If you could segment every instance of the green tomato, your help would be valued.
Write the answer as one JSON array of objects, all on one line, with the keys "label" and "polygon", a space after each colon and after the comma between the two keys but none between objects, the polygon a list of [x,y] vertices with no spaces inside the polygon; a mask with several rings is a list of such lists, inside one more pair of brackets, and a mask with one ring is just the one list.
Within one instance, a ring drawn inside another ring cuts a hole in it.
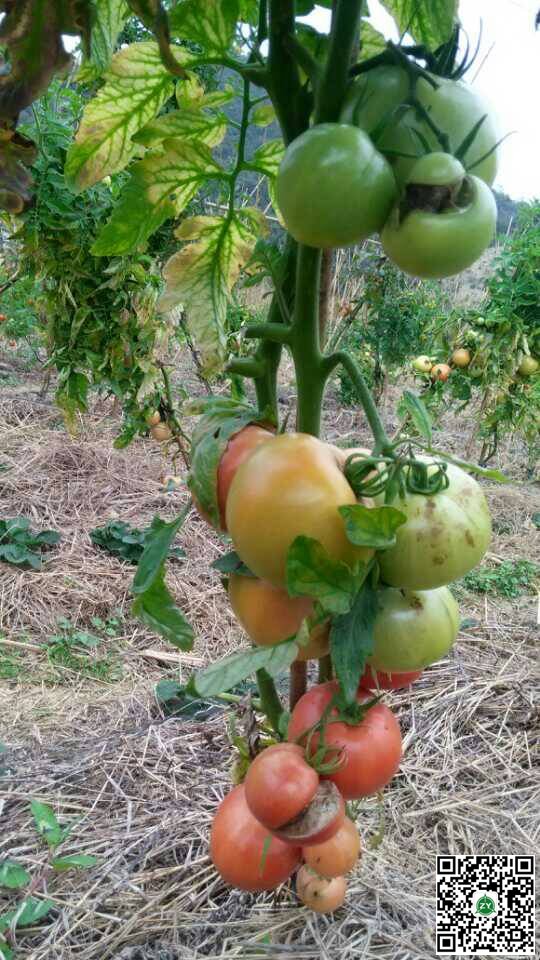
[{"label": "green tomato", "polygon": [[374,648],[367,662],[376,670],[391,673],[410,672],[420,670],[445,656],[457,637],[460,621],[458,606],[448,587],[425,591],[409,591],[390,587],[381,589],[377,594],[379,608],[374,625]]},{"label": "green tomato", "polygon": [[339,247],[360,242],[381,228],[387,219],[397,192],[394,178],[388,162],[377,152],[368,136],[362,131],[351,125],[327,123],[318,125],[303,133],[288,146],[278,172],[276,187],[277,202],[288,231],[298,242],[317,248]]},{"label": "green tomato", "polygon": [[[440,144],[435,135],[423,119],[417,116],[415,108],[402,106],[409,95],[409,84],[404,70],[397,66],[381,66],[358,78],[351,86],[341,117],[347,122],[354,122],[373,137],[380,152],[393,151],[417,156],[421,151],[419,139],[414,131],[418,129],[432,150],[440,150]],[[494,182],[498,164],[498,149],[483,159],[484,155],[494,148],[499,138],[498,126],[492,112],[482,99],[469,85],[435,76],[436,90],[423,77],[418,80],[416,94],[421,105],[449,138],[450,151],[454,154],[476,123],[485,118],[463,159],[464,166],[490,186]],[[404,183],[414,162],[412,157],[397,157],[389,155],[398,184]]]},{"label": "green tomato", "polygon": [[[489,187],[477,177],[467,176],[455,200],[449,201],[445,209],[425,209],[425,200],[422,208],[404,209],[402,204],[396,205],[381,234],[382,245],[387,256],[403,271],[413,276],[423,278],[441,278],[451,276],[462,271],[476,261],[492,241],[496,228],[497,210],[494,197]],[[441,154],[432,154],[421,158],[409,173],[409,186],[413,184],[424,185],[429,174],[430,161],[436,168],[441,168]],[[456,161],[451,157],[447,157],[453,168]],[[440,189],[440,185],[429,184],[436,191]],[[454,190],[454,181],[447,185]],[[440,177],[440,169],[433,174]],[[452,168],[452,178],[456,171]]]},{"label": "green tomato", "polygon": [[448,463],[447,472],[449,487],[433,496],[407,493],[404,500],[397,496],[391,504],[406,515],[407,520],[396,532],[396,545],[378,555],[382,581],[389,585],[411,590],[430,590],[447,584],[463,576],[480,562],[488,547],[491,537],[491,520],[485,496],[478,483],[457,466]]},{"label": "green tomato", "polygon": [[521,376],[526,377],[530,376],[538,371],[540,365],[538,360],[531,356],[527,355],[522,360],[518,368],[518,372]]}]

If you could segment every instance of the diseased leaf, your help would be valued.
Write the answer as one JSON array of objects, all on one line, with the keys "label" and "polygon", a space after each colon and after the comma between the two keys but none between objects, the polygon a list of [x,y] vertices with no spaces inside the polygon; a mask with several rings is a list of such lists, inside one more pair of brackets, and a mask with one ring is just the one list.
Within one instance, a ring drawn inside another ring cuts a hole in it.
[{"label": "diseased leaf", "polygon": [[100,231],[90,251],[96,256],[125,254],[134,251],[154,233],[164,221],[179,215],[198,191],[201,185],[212,177],[220,178],[224,175],[221,167],[213,159],[208,148],[202,144],[185,142],[165,141],[163,152],[149,154],[130,168],[130,178],[123,190],[110,219]]},{"label": "diseased leaf", "polygon": [[98,858],[92,855],[80,854],[72,854],[53,859],[51,863],[52,867],[59,872],[74,868],[82,869],[86,869],[96,865],[98,862]]},{"label": "diseased leaf", "polygon": [[399,510],[391,506],[385,506],[369,508],[361,504],[356,504],[339,507],[339,513],[343,517],[348,538],[354,545],[372,547],[377,550],[383,550],[395,545],[396,541],[395,531],[406,522],[406,516]]},{"label": "diseased leaf", "polygon": [[345,563],[332,559],[319,541],[300,535],[290,546],[287,557],[287,588],[290,596],[307,596],[317,599],[326,611],[333,613],[344,613],[349,610],[358,589],[358,579]]},{"label": "diseased leaf", "polygon": [[238,0],[203,0],[185,0],[175,5],[169,13],[169,27],[171,36],[189,40],[201,45],[207,54],[220,55],[227,55],[234,35],[239,13],[239,5]]},{"label": "diseased leaf", "polygon": [[158,633],[175,646],[186,651],[191,650],[193,645],[193,631],[191,626],[180,609],[175,605],[174,600],[167,588],[164,581],[163,569],[161,569],[146,591],[137,595],[132,607],[133,614],[142,620],[145,624]]},{"label": "diseased leaf", "polygon": [[458,0],[381,0],[382,4],[396,22],[400,35],[407,33],[418,43],[423,44],[431,50],[435,50],[439,46],[449,40],[457,18]]},{"label": "diseased leaf", "polygon": [[6,858],[0,865],[0,886],[6,887],[12,889],[17,889],[25,886],[31,881],[31,877],[28,871],[14,861]]},{"label": "diseased leaf", "polygon": [[430,415],[423,401],[420,397],[409,390],[405,390],[400,401],[400,407],[406,410],[421,436],[423,436],[431,445],[432,439],[432,427]]},{"label": "diseased leaf", "polygon": [[210,113],[199,109],[192,109],[184,108],[164,114],[147,124],[137,133],[133,137],[134,142],[153,147],[165,140],[196,141],[210,147],[214,147],[222,141],[227,129],[227,116],[221,112]]},{"label": "diseased leaf", "polygon": [[260,213],[243,209],[242,214],[236,213],[231,217],[195,217],[184,221],[176,235],[181,240],[193,240],[170,258],[163,270],[166,288],[158,303],[158,308],[163,314],[181,305],[185,311],[190,332],[199,350],[203,372],[208,378],[222,369],[226,353],[225,320],[228,299],[242,267],[250,258],[258,236],[265,228]]},{"label": "diseased leaf", "polygon": [[260,669],[265,669],[271,676],[275,676],[287,669],[296,657],[298,650],[297,644],[292,639],[274,646],[265,648],[261,647],[233,654],[196,673],[191,679],[188,685],[188,692],[193,692],[201,696],[211,696],[228,691]]},{"label": "diseased leaf", "polygon": [[362,19],[361,24],[359,61],[363,61],[379,54],[386,48],[387,43],[384,35],[374,28],[369,21]]},{"label": "diseased leaf", "polygon": [[252,111],[250,116],[251,122],[257,126],[266,127],[276,119],[275,109],[271,103],[266,104],[261,104]]},{"label": "diseased leaf", "polygon": [[347,703],[354,703],[360,678],[364,670],[367,658],[373,650],[374,634],[374,624],[378,608],[376,593],[366,580],[357,595],[349,612],[333,618],[330,634],[330,652],[335,673]]},{"label": "diseased leaf", "polygon": [[109,66],[117,38],[127,17],[129,10],[126,0],[94,0],[93,7],[93,18],[90,43],[90,57],[84,59],[76,78],[79,83],[87,83],[99,77]]},{"label": "diseased leaf", "polygon": [[[106,83],[88,103],[74,141],[68,151],[65,167],[65,179],[74,190],[81,191],[107,176],[122,170],[132,158],[134,147],[132,136],[154,117],[160,108],[174,91],[172,77],[163,65],[157,44],[153,42],[133,43],[116,53],[104,78]],[[182,63],[187,63],[191,55],[183,48],[174,48],[174,56]]]},{"label": "diseased leaf", "polygon": [[153,518],[151,526],[146,538],[145,546],[132,585],[132,592],[136,594],[144,593],[152,584],[155,579],[159,576],[162,566],[167,558],[172,541],[182,526],[190,507],[189,503],[174,521],[168,522],[162,521],[157,515]]},{"label": "diseased leaf", "polygon": [[249,169],[255,170],[273,178],[277,175],[278,169],[285,152],[285,147],[282,139],[278,139],[268,141],[255,150],[252,157],[245,165]]}]

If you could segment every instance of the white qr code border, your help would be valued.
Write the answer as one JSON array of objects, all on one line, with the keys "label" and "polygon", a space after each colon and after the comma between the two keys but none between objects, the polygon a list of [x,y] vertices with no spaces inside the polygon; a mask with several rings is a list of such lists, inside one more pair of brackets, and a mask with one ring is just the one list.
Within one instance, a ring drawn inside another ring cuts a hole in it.
[{"label": "white qr code border", "polygon": [[535,884],[536,864],[534,855],[436,855],[436,956],[503,956],[511,958],[535,956]]}]

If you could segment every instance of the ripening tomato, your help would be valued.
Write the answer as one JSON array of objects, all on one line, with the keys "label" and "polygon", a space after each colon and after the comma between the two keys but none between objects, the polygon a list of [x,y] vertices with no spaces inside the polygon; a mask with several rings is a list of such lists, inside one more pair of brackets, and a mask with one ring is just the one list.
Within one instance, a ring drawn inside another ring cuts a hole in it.
[{"label": "ripening tomato", "polygon": [[429,357],[425,355],[421,355],[416,358],[412,361],[412,366],[415,371],[419,373],[428,373],[431,371],[433,364]]},{"label": "ripening tomato", "polygon": [[0,315],[0,323],[2,323],[6,321],[8,316],[2,313]]},{"label": "ripening tomato", "polygon": [[[489,246],[496,232],[497,208],[492,191],[480,178],[470,175],[465,176],[465,170],[458,161],[446,154],[434,153],[421,157],[412,167],[407,180],[407,198],[411,197],[411,206],[401,202],[396,204],[381,233],[381,241],[385,253],[401,270],[413,276],[423,278],[444,278],[460,272],[474,263]],[[428,205],[425,193],[427,187],[433,187],[435,200],[439,203],[441,183],[439,174],[441,165],[449,167],[448,195],[446,204],[433,208]],[[463,178],[459,190],[455,181],[457,167],[461,169]],[[425,188],[420,194],[409,191],[417,186]]]},{"label": "ripening tomato", "polygon": [[378,690],[394,690],[403,688],[410,685],[422,675],[422,670],[407,672],[395,672],[389,673],[375,670],[370,664],[367,664],[359,683],[360,689],[373,691]]},{"label": "ripening tomato", "polygon": [[342,876],[331,879],[326,879],[313,872],[309,866],[303,865],[297,874],[296,883],[297,895],[303,904],[314,911],[321,914],[332,913],[342,905],[345,899],[347,886],[346,879]]},{"label": "ripening tomato", "polygon": [[344,875],[354,868],[359,856],[361,843],[358,831],[352,820],[345,818],[344,822],[338,831],[328,840],[322,843],[302,848],[302,854],[306,864],[319,875],[327,879]]},{"label": "ripening tomato", "polygon": [[288,743],[274,745],[264,750],[254,759],[249,768],[244,783],[246,801],[251,812],[262,825],[273,831],[298,816],[314,799],[319,783],[319,775],[306,761],[304,751],[301,746]]},{"label": "ripening tomato", "polygon": [[526,377],[530,376],[535,373],[536,373],[540,365],[538,360],[533,357],[528,355],[523,358],[518,368],[518,372],[521,376]]},{"label": "ripening tomato", "polygon": [[172,432],[168,425],[165,423],[160,422],[151,427],[150,432],[152,438],[158,442],[164,442],[170,440],[172,436]]},{"label": "ripening tomato", "polygon": [[[310,598],[298,597],[289,597],[285,590],[257,578],[233,574],[228,579],[228,593],[232,608],[238,620],[254,644],[261,646],[272,646],[296,635],[304,619],[313,615],[313,602]],[[329,649],[329,622],[326,621],[312,628],[309,641],[306,646],[300,646],[296,660],[319,659],[327,654]]]},{"label": "ripening tomato", "polygon": [[147,418],[147,422],[150,427],[155,426],[161,422],[161,416],[159,411],[155,411],[149,414]]},{"label": "ripening tomato", "polygon": [[432,496],[409,493],[402,499],[396,495],[391,504],[407,516],[407,522],[396,530],[396,545],[378,555],[382,580],[388,585],[413,590],[428,590],[445,585],[463,576],[480,562],[486,551],[491,538],[491,518],[485,497],[479,483],[454,464],[447,464],[448,488]]},{"label": "ripening tomato", "polygon": [[310,128],[289,144],[280,166],[276,182],[277,202],[289,233],[300,243],[319,248],[338,247],[360,242],[381,228],[385,222],[397,193],[395,181],[388,162],[374,147],[369,137],[361,130],[347,124],[323,123]]},{"label": "ripening tomato", "polygon": [[469,350],[465,348],[459,348],[454,350],[451,357],[451,361],[454,366],[458,368],[464,368],[468,367],[471,361],[471,355]]},{"label": "ripening tomato", "polygon": [[225,524],[226,506],[229,490],[233,479],[238,468],[251,454],[257,446],[274,438],[274,433],[257,424],[250,424],[232,436],[229,440],[219,463],[217,478],[217,498],[222,528],[226,529]]},{"label": "ripening tomato", "polygon": [[[401,757],[401,735],[398,722],[388,707],[380,702],[368,709],[359,725],[354,726],[339,720],[335,721],[331,719],[326,728],[325,741],[327,745],[343,751],[343,761],[336,771],[324,776],[336,785],[345,799],[355,799],[372,794],[383,788],[398,770]],[[289,741],[296,741],[320,719],[325,709],[339,689],[335,680],[313,687],[300,698],[292,712],[287,735]],[[359,704],[370,701],[370,696],[359,690],[357,697]],[[315,750],[319,740],[316,732],[311,739],[311,749]]]},{"label": "ripening tomato", "polygon": [[373,555],[372,549],[353,546],[346,536],[344,522],[338,511],[338,506],[357,503],[354,492],[343,475],[332,452],[326,444],[307,434],[291,433],[279,435],[269,443],[261,444],[238,470],[231,485],[227,503],[226,520],[228,529],[238,555],[255,575],[277,586],[285,586],[287,552],[295,538],[302,535],[319,540],[333,558],[352,564],[357,560],[366,560]]},{"label": "ripening tomato", "polygon": [[[340,118],[346,122],[354,122],[372,136],[377,148],[383,152],[389,151],[389,160],[399,186],[404,183],[414,162],[411,157],[419,154],[418,130],[431,150],[440,150],[440,145],[433,131],[414,107],[398,110],[409,95],[409,82],[405,71],[400,66],[380,66],[360,76],[351,87]],[[490,186],[493,182],[497,172],[499,151],[495,148],[500,137],[497,122],[491,109],[469,84],[435,76],[436,90],[425,78],[419,78],[415,92],[421,105],[449,138],[450,152],[455,153],[476,124],[485,117],[472,142],[465,151],[463,162],[465,167]],[[381,123],[381,119],[388,119],[387,123]]]},{"label": "ripening tomato", "polygon": [[448,379],[451,373],[451,368],[448,364],[442,363],[441,364],[437,364],[432,367],[430,373],[431,379],[435,381],[444,382]]},{"label": "ripening tomato", "polygon": [[440,587],[432,590],[414,591],[392,588],[383,588],[377,591],[378,610],[374,625],[374,642],[372,654],[368,658],[369,665],[378,671],[394,675],[418,671],[445,656],[453,645],[458,633],[460,623],[459,610],[456,602],[448,587]]},{"label": "ripening tomato", "polygon": [[[217,870],[227,883],[245,891],[260,891],[273,889],[290,877],[300,861],[301,851],[273,836],[253,817],[246,803],[244,785],[238,785],[221,802],[213,821],[210,840],[210,855]],[[265,852],[265,845],[270,836],[270,842]]]}]

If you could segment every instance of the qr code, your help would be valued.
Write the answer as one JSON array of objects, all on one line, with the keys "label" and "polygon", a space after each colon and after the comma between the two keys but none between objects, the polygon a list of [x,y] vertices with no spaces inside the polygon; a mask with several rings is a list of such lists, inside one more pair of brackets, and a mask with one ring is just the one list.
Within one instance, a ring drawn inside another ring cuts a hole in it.
[{"label": "qr code", "polygon": [[436,927],[437,955],[485,955],[534,956],[534,904],[535,858],[531,856],[437,856],[437,922]]}]

